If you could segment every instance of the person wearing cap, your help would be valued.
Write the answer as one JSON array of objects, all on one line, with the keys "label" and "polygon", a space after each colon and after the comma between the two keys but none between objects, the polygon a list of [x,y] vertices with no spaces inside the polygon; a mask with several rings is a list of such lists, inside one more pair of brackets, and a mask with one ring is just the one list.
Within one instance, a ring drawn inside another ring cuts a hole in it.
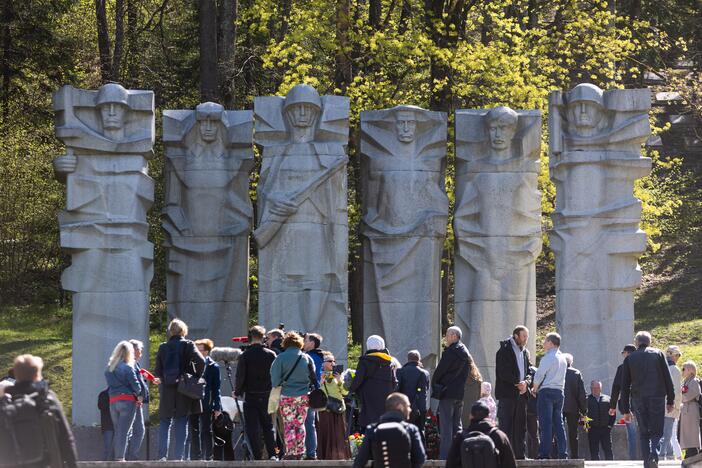
[{"label": "person wearing cap", "polygon": [[622,373],[620,407],[625,419],[630,421],[632,409],[637,418],[642,454],[645,468],[658,468],[660,442],[662,438],[665,414],[673,411],[675,398],[675,394],[672,380],[664,354],[658,349],[651,347],[651,336],[649,332],[641,331],[636,334],[635,339],[637,350],[632,353],[623,361]]},{"label": "person wearing cap", "polygon": [[444,337],[446,346],[431,380],[432,398],[439,400],[438,410],[439,414],[441,442],[439,459],[446,460],[453,436],[462,429],[461,419],[466,382],[473,366],[473,360],[466,346],[461,342],[462,332],[458,326],[452,326],[447,329]]},{"label": "person wearing cap", "polygon": [[672,412],[665,415],[663,437],[660,448],[660,457],[664,459],[682,459],[682,454],[677,435],[677,427],[680,416],[680,411],[682,404],[682,394],[681,390],[682,376],[680,369],[676,365],[681,356],[681,352],[678,346],[672,345],[667,348],[666,353],[666,357],[672,380],[675,391],[675,397],[674,408]]},{"label": "person wearing cap", "polygon": [[[627,438],[628,454],[631,461],[639,458],[639,441],[638,430],[636,422],[632,420],[626,422]],[[611,390],[610,407],[609,412],[610,416],[616,416],[617,408],[621,390],[621,375],[623,364],[620,364],[617,369],[613,381]],[[632,344],[626,344],[621,353],[623,360],[636,350],[636,347]]]},{"label": "person wearing cap", "polygon": [[471,408],[471,421],[468,427],[456,434],[452,441],[446,460],[445,468],[462,468],[461,449],[464,440],[470,437],[476,432],[487,435],[494,443],[497,454],[497,468],[517,468],[517,463],[512,448],[507,435],[495,426],[489,419],[489,415],[490,411],[487,405],[481,401],[476,401]]},{"label": "person wearing cap", "polygon": [[372,335],[367,338],[365,354],[360,357],[354,378],[350,387],[350,392],[356,394],[361,404],[359,423],[364,431],[370,424],[377,423],[385,410],[385,400],[395,389],[397,385],[396,375],[392,357],[385,348],[385,342],[383,338],[377,335]]},{"label": "person wearing cap", "polygon": [[570,130],[572,134],[582,137],[588,137],[597,134],[600,130],[600,126],[603,121],[604,114],[603,97],[603,91],[598,87],[589,83],[583,83],[578,85],[569,93],[567,109],[568,115],[568,121],[571,126]]}]

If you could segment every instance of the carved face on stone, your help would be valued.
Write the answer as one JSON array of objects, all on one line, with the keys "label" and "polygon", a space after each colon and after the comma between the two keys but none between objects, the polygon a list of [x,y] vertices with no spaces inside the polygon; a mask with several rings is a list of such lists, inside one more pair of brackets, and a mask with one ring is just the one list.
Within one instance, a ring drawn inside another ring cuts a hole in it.
[{"label": "carved face on stone", "polygon": [[512,140],[517,132],[518,115],[511,109],[504,106],[500,106],[489,111],[486,117],[487,121],[487,127],[491,148],[496,151],[503,152],[510,149]]},{"label": "carved face on stone", "polygon": [[285,110],[292,126],[300,128],[307,128],[313,126],[319,114],[319,109],[311,103],[297,103],[290,106]]},{"label": "carved face on stone", "polygon": [[200,135],[203,141],[209,143],[214,142],[217,138],[219,127],[219,122],[215,120],[210,118],[206,118],[198,121]]},{"label": "carved face on stone", "polygon": [[111,103],[100,104],[99,108],[104,130],[118,130],[124,127],[125,120],[128,109],[126,105],[118,103]]},{"label": "carved face on stone", "polygon": [[595,102],[583,100],[569,104],[568,108],[569,114],[569,119],[574,125],[576,130],[580,132],[589,131],[597,127],[603,116],[603,111],[602,106]]},{"label": "carved face on stone", "polygon": [[397,137],[400,142],[407,143],[414,141],[416,128],[416,118],[414,112],[410,111],[398,111],[396,115],[396,127]]}]

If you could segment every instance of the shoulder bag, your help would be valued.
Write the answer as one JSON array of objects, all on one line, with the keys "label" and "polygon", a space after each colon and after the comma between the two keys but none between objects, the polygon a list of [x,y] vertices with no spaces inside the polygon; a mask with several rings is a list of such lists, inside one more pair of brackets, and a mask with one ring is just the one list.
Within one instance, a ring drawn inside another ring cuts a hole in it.
[{"label": "shoulder bag", "polygon": [[299,363],[302,358],[302,352],[298,357],[294,365],[291,369],[286,375],[281,382],[281,385],[272,388],[269,396],[268,405],[268,413],[273,414],[277,412],[279,407],[282,390],[283,385],[285,384]]},{"label": "shoulder bag", "polygon": [[[193,364],[190,360],[184,367],[191,367],[193,374],[187,373],[184,368],[178,381],[177,391],[186,397],[195,400],[199,400],[203,399],[206,382],[195,374],[195,369]],[[187,341],[181,356],[183,359],[189,342]]]}]

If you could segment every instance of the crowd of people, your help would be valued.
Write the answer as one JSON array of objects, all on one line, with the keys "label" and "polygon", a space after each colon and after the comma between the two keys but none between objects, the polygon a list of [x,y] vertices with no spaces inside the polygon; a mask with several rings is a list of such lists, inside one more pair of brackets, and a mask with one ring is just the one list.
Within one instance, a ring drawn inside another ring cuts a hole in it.
[{"label": "crowd of people", "polygon": [[[517,459],[578,458],[578,434],[587,433],[590,459],[613,459],[611,431],[619,408],[627,427],[630,459],[643,459],[645,468],[656,468],[660,458],[690,457],[700,452],[702,430],[699,381],[695,363],[689,360],[678,367],[682,353],[677,346],[669,346],[665,353],[651,346],[651,334],[639,331],[634,342],[623,347],[623,360],[615,375],[610,396],[603,393],[602,383],[592,379],[586,392],[584,375],[574,367],[573,356],[561,351],[560,335],[548,332],[543,341],[544,354],[536,368],[528,351],[529,329],[520,325],[496,349],[494,386],[483,380],[457,326],[446,329],[444,350],[433,374],[423,368],[421,354],[411,350],[404,365],[391,355],[380,335],[369,336],[355,371],[336,364],[334,355],[323,349],[323,337],[315,333],[301,333],[253,326],[249,331],[245,348],[239,354],[230,398],[221,396],[221,366],[209,355],[215,345],[210,339],[187,340],[188,326],[176,318],[168,325],[168,340],[159,346],[152,373],[139,366],[143,344],[135,339],[118,343],[109,359],[105,373],[107,388],[98,397],[104,440],[104,460],[138,460],[144,435],[143,405],[149,401],[149,384],[159,387],[159,416],[158,457],[162,460],[234,459],[230,430],[228,442],[217,436],[217,428],[232,426],[231,417],[223,407],[223,399],[234,399],[243,405],[239,415],[251,459],[351,459],[348,435],[356,430],[364,434],[353,464],[358,468],[374,457],[394,458],[400,466],[422,466],[427,456],[425,426],[431,398],[438,400],[439,457],[450,467],[465,466],[467,457],[495,456],[496,466],[515,467]],[[41,379],[41,358],[20,355],[15,362],[16,383],[0,385],[7,396],[24,395],[40,387],[50,402],[56,399]],[[75,446],[66,419],[59,410],[62,450],[75,454]]]}]

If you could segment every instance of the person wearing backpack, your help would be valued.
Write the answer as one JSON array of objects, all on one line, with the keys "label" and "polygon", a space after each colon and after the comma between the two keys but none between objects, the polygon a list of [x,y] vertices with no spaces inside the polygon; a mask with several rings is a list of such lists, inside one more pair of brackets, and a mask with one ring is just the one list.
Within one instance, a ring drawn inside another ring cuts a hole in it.
[{"label": "person wearing backpack", "polygon": [[[168,326],[168,341],[160,344],[156,357],[154,375],[160,379],[159,391],[160,395],[159,406],[159,447],[158,458],[163,461],[168,459],[173,460],[182,460],[185,452],[188,416],[192,414],[199,414],[203,412],[201,398],[194,399],[178,391],[178,384],[185,372],[201,379],[205,368],[205,360],[193,342],[185,339],[188,332],[188,327],[184,322],[178,319],[173,319]],[[170,428],[173,423],[175,433],[175,442],[170,458],[168,458]]]},{"label": "person wearing backpack", "polygon": [[445,460],[452,442],[453,436],[462,429],[461,420],[465,387],[472,365],[472,358],[465,345],[461,342],[462,332],[459,327],[453,326],[447,329],[445,336],[446,347],[437,366],[431,381],[431,397],[440,401],[438,409],[439,415],[440,449],[439,459]]},{"label": "person wearing backpack", "polygon": [[15,358],[13,367],[16,380],[13,386],[5,388],[5,394],[0,401],[0,466],[13,467],[24,466],[34,468],[76,468],[77,453],[73,435],[60,403],[55,393],[49,389],[48,384],[42,377],[43,359],[26,353]]},{"label": "person wearing backpack", "polygon": [[446,462],[445,468],[517,468],[517,463],[507,435],[496,427],[489,419],[490,410],[484,402],[478,401],[472,405],[470,413],[471,419],[470,425],[455,436],[452,442]]},{"label": "person wearing backpack", "polygon": [[421,468],[426,460],[426,453],[417,427],[406,420],[410,417],[411,409],[410,401],[404,393],[395,392],[390,394],[385,401],[385,412],[380,418],[379,422],[370,425],[366,428],[364,438],[353,464],[353,468],[364,468],[369,460],[373,460],[374,468]]},{"label": "person wearing backpack", "polygon": [[407,356],[408,362],[401,368],[397,370],[398,391],[406,395],[410,401],[412,410],[408,421],[418,427],[423,444],[425,441],[425,437],[424,433],[427,408],[427,396],[430,379],[430,374],[422,367],[421,360],[421,356],[419,350],[410,350]]}]

